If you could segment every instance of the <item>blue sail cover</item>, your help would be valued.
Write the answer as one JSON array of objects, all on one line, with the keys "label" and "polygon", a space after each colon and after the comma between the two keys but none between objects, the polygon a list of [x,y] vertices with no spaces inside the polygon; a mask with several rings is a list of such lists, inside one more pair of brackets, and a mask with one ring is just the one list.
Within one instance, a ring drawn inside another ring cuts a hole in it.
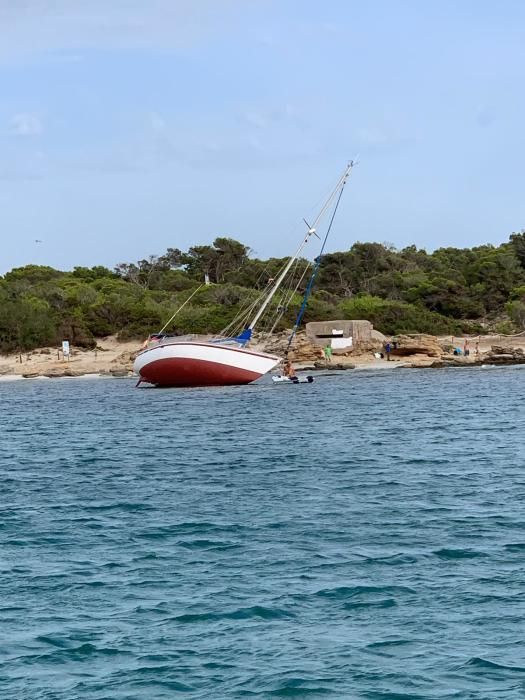
[{"label": "blue sail cover", "polygon": [[244,345],[248,343],[252,336],[252,330],[249,328],[244,329],[241,334],[234,339],[242,345]]},{"label": "blue sail cover", "polygon": [[208,342],[216,344],[230,344],[234,343],[239,344],[243,346],[247,344],[251,338],[252,334],[251,329],[245,329],[239,336],[233,337],[222,337],[214,339]]}]

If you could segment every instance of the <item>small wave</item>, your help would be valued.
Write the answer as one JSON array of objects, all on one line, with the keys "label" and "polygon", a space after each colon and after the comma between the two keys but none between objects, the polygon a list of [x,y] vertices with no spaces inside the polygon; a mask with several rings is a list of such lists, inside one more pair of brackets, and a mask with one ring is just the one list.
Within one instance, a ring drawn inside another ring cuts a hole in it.
[{"label": "small wave", "polygon": [[367,608],[377,608],[384,609],[398,606],[395,600],[391,598],[381,600],[373,601],[364,601],[348,602],[343,605],[344,609],[347,610]]},{"label": "small wave", "polygon": [[403,640],[388,640],[375,642],[368,644],[366,648],[371,649],[379,649],[395,647],[409,645],[413,643],[413,640],[401,639]]},{"label": "small wave", "polygon": [[382,593],[388,593],[392,594],[399,593],[415,593],[416,591],[408,587],[400,586],[375,586],[357,585],[355,586],[344,586],[331,589],[323,589],[316,592],[315,595],[320,597],[331,598],[342,600],[364,595]]},{"label": "small wave", "polygon": [[107,656],[130,655],[131,652],[112,647],[99,647],[94,644],[87,642],[75,647],[71,646],[71,642],[66,639],[62,639],[44,635],[37,638],[37,640],[55,647],[54,651],[44,654],[40,654],[23,657],[23,662],[29,664],[45,662],[56,663],[64,663],[64,661],[81,661],[89,657],[100,656]]},{"label": "small wave", "polygon": [[168,611],[166,603],[161,603],[151,606],[147,606],[141,605],[137,606],[133,611],[137,614],[152,614],[165,615]]},{"label": "small wave", "polygon": [[267,695],[272,697],[295,698],[300,698],[312,695],[325,695],[332,694],[335,692],[330,688],[316,683],[321,683],[326,681],[297,678],[291,678],[278,688],[268,691]]},{"label": "small wave", "polygon": [[225,524],[223,525],[211,522],[203,521],[199,522],[195,521],[187,521],[149,529],[138,534],[138,537],[157,540],[171,537],[186,536],[190,534],[196,535],[200,534],[207,535],[220,533],[221,534],[236,534],[250,530],[251,528],[242,525],[234,524]]},{"label": "small wave", "polygon": [[510,671],[516,673],[525,673],[525,667],[514,665],[508,665],[502,664],[481,658],[482,657],[473,657],[467,661],[465,665],[467,667],[473,667],[483,669],[489,669],[503,671]]},{"label": "small wave", "polygon": [[484,553],[473,550],[463,549],[455,549],[443,548],[432,552],[441,559],[451,560],[464,559],[471,559],[483,557],[488,556]]},{"label": "small wave", "polygon": [[[194,692],[194,688],[183,683],[182,682],[170,679],[154,678],[149,677],[142,682],[138,680],[133,681],[132,676],[130,680],[134,686],[139,687],[143,686],[147,688],[151,686],[157,686],[182,693]],[[133,673],[140,675],[141,670]]]},{"label": "small wave", "polygon": [[185,623],[211,622],[222,620],[242,620],[254,618],[269,620],[289,619],[295,617],[293,613],[280,609],[268,608],[261,606],[251,606],[253,607],[241,608],[235,611],[225,612],[189,613],[180,615],[174,618],[174,622]]},{"label": "small wave", "polygon": [[235,665],[233,664],[214,662],[206,662],[202,664],[203,668],[205,668],[211,670],[220,670],[224,669],[226,670],[230,669],[235,668]]},{"label": "small wave", "polygon": [[237,548],[241,546],[240,544],[236,543],[220,541],[216,541],[205,539],[196,539],[198,540],[184,541],[180,541],[178,544],[184,548],[189,550],[198,549],[202,549],[223,550]]},{"label": "small wave", "polygon": [[399,554],[390,555],[383,557],[365,557],[365,563],[368,564],[390,566],[394,566],[410,564],[414,564],[418,562],[418,558],[412,555],[397,553]]},{"label": "small wave", "polygon": [[[155,508],[146,503],[118,502],[108,503],[85,505],[82,509],[91,512],[103,512],[115,510],[127,512],[138,512],[155,510]],[[97,462],[99,458],[92,458]]]},{"label": "small wave", "polygon": [[423,696],[423,695],[411,693],[401,693],[386,691],[367,691],[362,695],[370,700],[428,700],[428,695]]},{"label": "small wave", "polygon": [[512,543],[504,545],[504,549],[510,552],[521,552],[525,551],[525,543]]},{"label": "small wave", "polygon": [[155,552],[150,552],[133,558],[131,562],[135,563],[143,561],[146,561],[166,558],[161,556]]},{"label": "small wave", "polygon": [[60,637],[56,637],[49,635],[41,635],[36,637],[36,641],[44,643],[59,648],[68,648],[72,645],[69,640]]}]

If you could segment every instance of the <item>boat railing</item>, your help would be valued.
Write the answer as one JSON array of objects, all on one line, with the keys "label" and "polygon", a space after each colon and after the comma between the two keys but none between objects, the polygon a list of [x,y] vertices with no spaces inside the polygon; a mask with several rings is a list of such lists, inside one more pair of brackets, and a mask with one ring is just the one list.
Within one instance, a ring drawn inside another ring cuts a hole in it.
[{"label": "boat railing", "polygon": [[176,344],[183,342],[196,342],[215,343],[223,345],[230,345],[239,346],[240,344],[238,339],[233,337],[229,338],[218,336],[198,334],[176,335],[154,334],[149,337],[144,346],[145,349],[149,349],[159,345]]},{"label": "boat railing", "polygon": [[160,344],[173,344],[183,342],[206,342],[210,340],[210,336],[196,334],[178,335],[159,335],[151,335],[147,342],[148,348]]}]

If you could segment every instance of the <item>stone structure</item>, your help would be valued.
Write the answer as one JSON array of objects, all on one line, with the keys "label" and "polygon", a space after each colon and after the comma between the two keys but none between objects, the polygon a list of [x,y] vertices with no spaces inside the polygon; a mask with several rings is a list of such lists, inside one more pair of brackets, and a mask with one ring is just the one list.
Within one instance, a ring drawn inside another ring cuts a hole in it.
[{"label": "stone structure", "polygon": [[334,351],[342,350],[347,352],[353,348],[366,347],[380,343],[384,340],[383,336],[373,329],[373,325],[368,320],[338,320],[334,321],[312,322],[306,324],[306,336],[311,343],[320,347],[330,344]]}]

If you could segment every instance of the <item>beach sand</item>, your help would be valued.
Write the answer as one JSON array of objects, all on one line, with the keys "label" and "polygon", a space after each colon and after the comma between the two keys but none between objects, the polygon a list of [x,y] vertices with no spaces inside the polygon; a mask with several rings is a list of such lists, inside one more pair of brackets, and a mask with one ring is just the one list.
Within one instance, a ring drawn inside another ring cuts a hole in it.
[{"label": "beach sand", "polygon": [[61,351],[56,348],[43,348],[27,353],[5,355],[0,357],[0,376],[6,378],[26,375],[35,376],[44,376],[48,374],[60,377],[63,373],[69,373],[74,376],[90,374],[123,374],[127,369],[131,370],[132,360],[132,354],[140,350],[142,346],[136,341],[120,342],[113,336],[101,339],[97,339],[97,350],[86,350],[79,348],[73,348],[71,357],[67,360],[63,360]]}]

